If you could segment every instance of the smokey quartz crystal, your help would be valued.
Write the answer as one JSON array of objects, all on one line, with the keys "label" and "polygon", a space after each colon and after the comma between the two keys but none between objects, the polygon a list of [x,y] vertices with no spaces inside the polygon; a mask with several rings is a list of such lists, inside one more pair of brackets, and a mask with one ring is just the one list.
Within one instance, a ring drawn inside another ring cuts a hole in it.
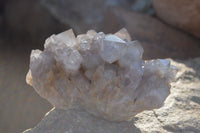
[{"label": "smokey quartz crystal", "polygon": [[30,69],[27,75],[26,81],[35,89],[40,96],[48,100],[54,107],[68,110],[76,108],[82,109],[98,117],[111,121],[126,121],[130,120],[138,113],[144,110],[149,110],[161,107],[170,92],[170,82],[173,81],[176,74],[177,68],[171,65],[169,60],[161,59],[142,61],[143,49],[138,40],[131,41],[130,35],[124,27],[123,29],[114,34],[105,34],[101,32],[98,33],[93,30],[89,30],[86,34],[75,36],[72,30],[66,31],[57,35],[53,35],[46,40],[44,46],[44,50],[32,50],[30,58]]}]

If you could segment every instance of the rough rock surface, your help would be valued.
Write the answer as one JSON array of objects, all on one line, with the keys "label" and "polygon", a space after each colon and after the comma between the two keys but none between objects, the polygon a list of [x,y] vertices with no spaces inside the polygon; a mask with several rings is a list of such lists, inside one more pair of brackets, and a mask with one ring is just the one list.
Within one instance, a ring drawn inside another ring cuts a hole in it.
[{"label": "rough rock surface", "polygon": [[172,64],[178,67],[179,71],[177,75],[177,81],[173,83],[172,84],[171,93],[167,99],[164,106],[162,108],[154,110],[155,111],[147,111],[137,115],[135,119],[135,126],[139,128],[142,132],[161,132],[161,133],[165,132],[188,133],[199,133],[200,131],[200,111],[199,113],[200,107],[200,58],[197,58],[186,61],[184,61],[172,62]]},{"label": "rough rock surface", "polygon": [[156,133],[154,132],[161,133],[169,132],[184,133],[196,133],[200,132],[200,78],[200,58],[197,58],[186,61],[172,61],[172,64],[178,67],[179,69],[176,82],[172,84],[171,93],[167,99],[164,106],[162,108],[151,111],[145,111],[136,115],[133,121],[129,122],[119,123],[107,123],[106,121],[98,119],[82,112],[77,111],[71,112],[55,109],[51,110],[37,126],[32,129],[27,130],[23,133],[45,133],[43,132],[53,133],[100,133],[104,132],[109,133],[125,133],[129,131],[136,133]]},{"label": "rough rock surface", "polygon": [[161,58],[187,59],[189,58],[196,57],[200,56],[200,40],[183,32],[173,28],[166,24],[151,16],[134,12],[128,11],[121,9],[117,8],[117,9],[108,10],[104,22],[103,31],[107,33],[112,33],[123,27],[125,27],[129,32],[132,38],[132,39],[136,39],[140,41],[144,49],[144,56],[143,54],[144,59]]},{"label": "rough rock surface", "polygon": [[157,16],[164,20],[166,22],[174,26],[184,30],[200,38],[200,14],[200,1],[198,0],[153,0],[153,5]]},{"label": "rough rock surface", "polygon": [[52,110],[46,114],[45,118],[41,121],[39,125],[31,130],[30,129],[23,132],[26,133],[139,133],[139,130],[132,124],[134,123],[126,122],[110,122],[103,119],[100,119],[89,114],[83,111],[76,110],[72,110],[66,111],[58,109],[54,109]]}]

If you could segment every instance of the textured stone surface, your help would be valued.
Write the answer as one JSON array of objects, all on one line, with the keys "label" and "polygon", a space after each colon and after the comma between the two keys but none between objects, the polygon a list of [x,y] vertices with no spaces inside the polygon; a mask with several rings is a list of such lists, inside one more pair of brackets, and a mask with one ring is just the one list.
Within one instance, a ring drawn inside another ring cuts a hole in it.
[{"label": "textured stone surface", "polygon": [[24,133],[140,133],[138,129],[132,124],[134,123],[126,122],[111,122],[101,119],[95,117],[83,111],[77,110],[72,110],[66,111],[58,109],[54,109],[52,110],[46,114],[45,118],[39,123],[37,127],[36,127],[31,130],[24,131]]},{"label": "textured stone surface", "polygon": [[142,132],[152,132],[150,133],[157,132],[161,133],[165,132],[188,133],[199,133],[200,131],[200,111],[199,113],[200,107],[200,58],[195,58],[197,59],[193,59],[186,61],[182,61],[174,62],[174,61],[171,63],[179,68],[179,72],[177,74],[177,81],[173,83],[172,84],[171,93],[165,102],[165,104],[162,108],[154,110],[155,111],[146,111],[137,115],[135,119],[135,126],[139,128]]},{"label": "textured stone surface", "polygon": [[180,0],[182,1],[176,0],[161,0],[163,1],[157,0],[153,0],[153,5],[157,16],[164,20],[166,22],[174,26],[184,30],[200,38],[200,25],[199,27],[200,21],[200,1],[198,0]]},{"label": "textured stone surface", "polygon": [[144,59],[166,58],[182,59],[186,59],[200,56],[200,40],[174,28],[169,26],[155,18],[148,15],[136,13],[136,12],[127,11],[122,9],[117,8],[117,9],[108,10],[104,22],[103,31],[107,33],[112,33],[123,27],[127,28],[132,38],[132,39],[136,39],[140,41],[144,49],[144,56],[143,54]]},{"label": "textured stone surface", "polygon": [[[165,102],[164,106],[162,108],[151,111],[145,111],[136,115],[133,121],[129,122],[117,123],[108,123],[103,120],[97,119],[83,112],[72,112],[61,110],[55,109],[46,114],[43,120],[35,127],[24,132],[25,133],[42,133],[46,132],[51,133],[61,133],[65,132],[72,133],[100,133],[104,132],[109,133],[127,133],[124,131],[130,131],[134,133],[156,133],[169,133],[173,132],[178,133],[196,133],[200,132],[200,96],[200,58],[183,61],[172,61],[172,64],[178,67],[179,69],[176,82],[172,83],[171,93]],[[113,128],[115,124],[117,131]],[[130,130],[124,130],[122,129],[132,129]]]},{"label": "textured stone surface", "polygon": [[76,38],[71,29],[57,35],[53,35],[46,40],[44,46],[45,47],[44,51],[36,50],[32,50],[30,61],[30,69],[27,75],[27,83],[34,87],[41,97],[45,98],[53,105],[58,108],[62,108],[66,109],[73,108],[83,108],[88,112],[96,116],[104,118],[111,121],[124,121],[132,119],[133,116],[142,111],[161,107],[165,99],[169,94],[170,85],[168,84],[173,80],[176,73],[176,67],[170,65],[170,61],[162,59],[150,60],[143,61],[142,59],[143,49],[138,41],[131,41],[128,33],[126,29],[122,29],[115,34],[105,34],[102,32],[96,33],[95,31],[91,30],[84,34],[78,35]]}]

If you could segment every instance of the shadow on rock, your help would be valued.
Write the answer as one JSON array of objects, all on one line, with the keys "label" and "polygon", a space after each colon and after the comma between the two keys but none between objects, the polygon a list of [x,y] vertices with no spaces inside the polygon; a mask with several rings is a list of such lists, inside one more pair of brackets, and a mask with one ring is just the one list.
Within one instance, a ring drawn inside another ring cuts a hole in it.
[{"label": "shadow on rock", "polygon": [[83,111],[79,110],[75,110],[67,111],[59,109],[53,109],[49,112],[48,112],[44,118],[35,128],[24,131],[24,133],[42,133],[46,132],[51,133],[97,133],[141,133],[141,132],[138,128],[133,125],[133,122],[110,122],[93,116]]}]

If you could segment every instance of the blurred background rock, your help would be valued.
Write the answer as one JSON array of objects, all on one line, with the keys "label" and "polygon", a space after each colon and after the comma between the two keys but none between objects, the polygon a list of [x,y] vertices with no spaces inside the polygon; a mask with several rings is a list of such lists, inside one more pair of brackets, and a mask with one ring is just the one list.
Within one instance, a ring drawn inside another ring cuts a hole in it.
[{"label": "blurred background rock", "polygon": [[161,58],[188,59],[200,56],[200,4],[199,0],[193,0],[189,4],[187,0],[182,0],[181,3],[175,0],[165,0],[161,1],[155,0],[86,0],[0,0],[0,132],[5,133],[18,133],[34,126],[41,120],[45,113],[52,108],[50,104],[39,96],[34,90],[25,83],[25,78],[29,65],[29,56],[32,49],[43,49],[43,43],[48,36],[61,32],[70,28],[74,29],[75,33],[83,33],[90,29],[94,29],[98,31],[103,31],[107,33],[115,32],[124,26],[129,31],[133,39],[139,40],[142,44],[145,50],[144,55],[144,59]]}]

